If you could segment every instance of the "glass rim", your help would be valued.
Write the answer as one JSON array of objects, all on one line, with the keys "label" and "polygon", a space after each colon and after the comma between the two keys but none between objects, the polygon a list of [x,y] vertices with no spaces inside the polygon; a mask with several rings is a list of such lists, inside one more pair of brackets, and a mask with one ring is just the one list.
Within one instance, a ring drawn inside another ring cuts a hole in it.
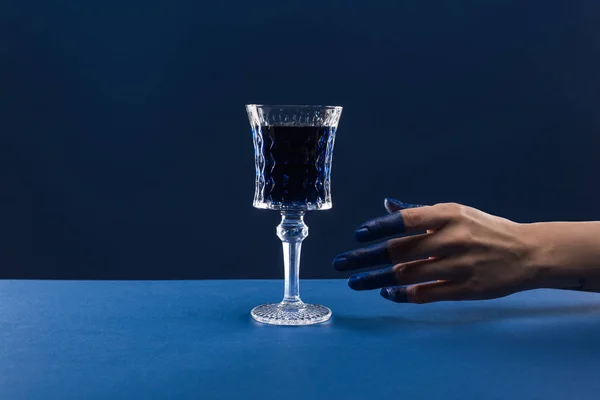
[{"label": "glass rim", "polygon": [[304,109],[325,110],[342,110],[343,108],[342,106],[332,105],[304,105],[282,104],[246,104],[246,108],[267,108],[265,107],[284,109]]}]

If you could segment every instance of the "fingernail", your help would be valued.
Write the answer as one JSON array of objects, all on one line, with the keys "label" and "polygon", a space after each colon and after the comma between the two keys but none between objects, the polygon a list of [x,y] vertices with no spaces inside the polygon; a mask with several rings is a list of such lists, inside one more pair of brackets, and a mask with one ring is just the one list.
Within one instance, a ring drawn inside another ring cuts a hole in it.
[{"label": "fingernail", "polygon": [[355,239],[358,241],[362,241],[366,240],[369,236],[369,229],[366,227],[359,227],[355,232]]},{"label": "fingernail", "polygon": [[413,204],[403,202],[396,199],[390,198],[386,198],[385,201],[401,209],[402,209],[414,208],[423,207],[423,205]]},{"label": "fingernail", "polygon": [[336,270],[343,271],[348,265],[348,261],[346,257],[342,256],[338,256],[334,258],[333,262],[333,266]]},{"label": "fingernail", "polygon": [[356,290],[361,290],[363,286],[363,281],[360,277],[359,275],[352,275],[348,280],[348,285],[351,289]]},{"label": "fingernail", "polygon": [[396,287],[392,288],[385,288],[381,289],[380,294],[383,298],[390,300],[397,303],[408,303],[407,288],[405,287]]}]

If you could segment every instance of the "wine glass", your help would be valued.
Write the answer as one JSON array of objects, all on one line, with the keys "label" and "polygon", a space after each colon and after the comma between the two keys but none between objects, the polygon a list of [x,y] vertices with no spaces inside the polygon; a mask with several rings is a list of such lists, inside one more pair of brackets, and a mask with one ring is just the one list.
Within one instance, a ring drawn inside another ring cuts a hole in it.
[{"label": "wine glass", "polygon": [[303,303],[299,295],[299,272],[302,241],[308,236],[308,228],[304,221],[304,216],[307,211],[331,209],[332,205],[330,186],[331,166],[335,135],[342,110],[340,106],[282,105],[261,105],[251,104],[246,107],[253,134],[255,161],[255,192],[253,206],[260,209],[279,210],[282,216],[281,222],[277,227],[277,234],[283,245],[285,279],[283,300],[278,303],[261,305],[252,309],[251,314],[254,319],[263,323],[278,325],[309,325],[326,321],[331,317],[331,310],[324,306]]}]

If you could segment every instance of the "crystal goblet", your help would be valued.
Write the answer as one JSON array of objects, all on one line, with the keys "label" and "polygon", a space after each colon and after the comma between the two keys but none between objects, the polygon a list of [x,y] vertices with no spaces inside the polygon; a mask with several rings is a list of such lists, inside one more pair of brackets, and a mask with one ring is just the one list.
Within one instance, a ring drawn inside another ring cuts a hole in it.
[{"label": "crystal goblet", "polygon": [[327,321],[331,316],[331,310],[324,306],[304,303],[299,297],[299,272],[302,241],[308,236],[308,228],[304,221],[306,211],[325,210],[332,208],[331,191],[331,165],[336,132],[342,110],[340,106],[280,105],[261,105],[251,104],[246,107],[253,134],[255,161],[255,191],[253,207],[280,211],[282,219],[276,231],[283,244],[284,268],[284,296],[282,301],[278,303],[261,305],[252,309],[251,314],[254,319],[263,323],[278,325],[308,325]]}]

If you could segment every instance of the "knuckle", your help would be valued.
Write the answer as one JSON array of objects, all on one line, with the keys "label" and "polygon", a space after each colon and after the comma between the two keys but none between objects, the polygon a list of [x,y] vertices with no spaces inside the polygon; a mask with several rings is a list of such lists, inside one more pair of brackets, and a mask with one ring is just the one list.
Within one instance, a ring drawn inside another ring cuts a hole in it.
[{"label": "knuckle", "polygon": [[460,204],[453,202],[449,202],[443,204],[446,210],[456,215],[460,214],[463,206]]},{"label": "knuckle", "polygon": [[441,214],[450,215],[452,211],[452,204],[454,203],[438,203],[433,206],[433,209],[437,212]]},{"label": "knuckle", "polygon": [[452,202],[448,203],[443,203],[439,204],[440,211],[444,213],[448,218],[454,220],[459,219],[465,216],[467,212],[467,207],[457,203]]},{"label": "knuckle", "polygon": [[474,236],[472,231],[466,226],[463,226],[456,228],[452,234],[451,238],[451,242],[453,243],[455,247],[462,248],[466,248],[471,247],[474,242]]},{"label": "knuckle", "polygon": [[409,270],[406,265],[399,264],[393,267],[394,277],[394,278],[397,283],[402,283],[408,280]]},{"label": "knuckle", "polygon": [[419,226],[419,214],[414,210],[416,209],[406,209],[401,211],[402,213],[402,217],[406,226],[411,227]]},{"label": "knuckle", "polygon": [[412,287],[411,287],[409,291],[409,296],[412,303],[418,304],[422,304],[427,302],[428,301],[427,296],[427,290],[425,286],[417,285]]}]

